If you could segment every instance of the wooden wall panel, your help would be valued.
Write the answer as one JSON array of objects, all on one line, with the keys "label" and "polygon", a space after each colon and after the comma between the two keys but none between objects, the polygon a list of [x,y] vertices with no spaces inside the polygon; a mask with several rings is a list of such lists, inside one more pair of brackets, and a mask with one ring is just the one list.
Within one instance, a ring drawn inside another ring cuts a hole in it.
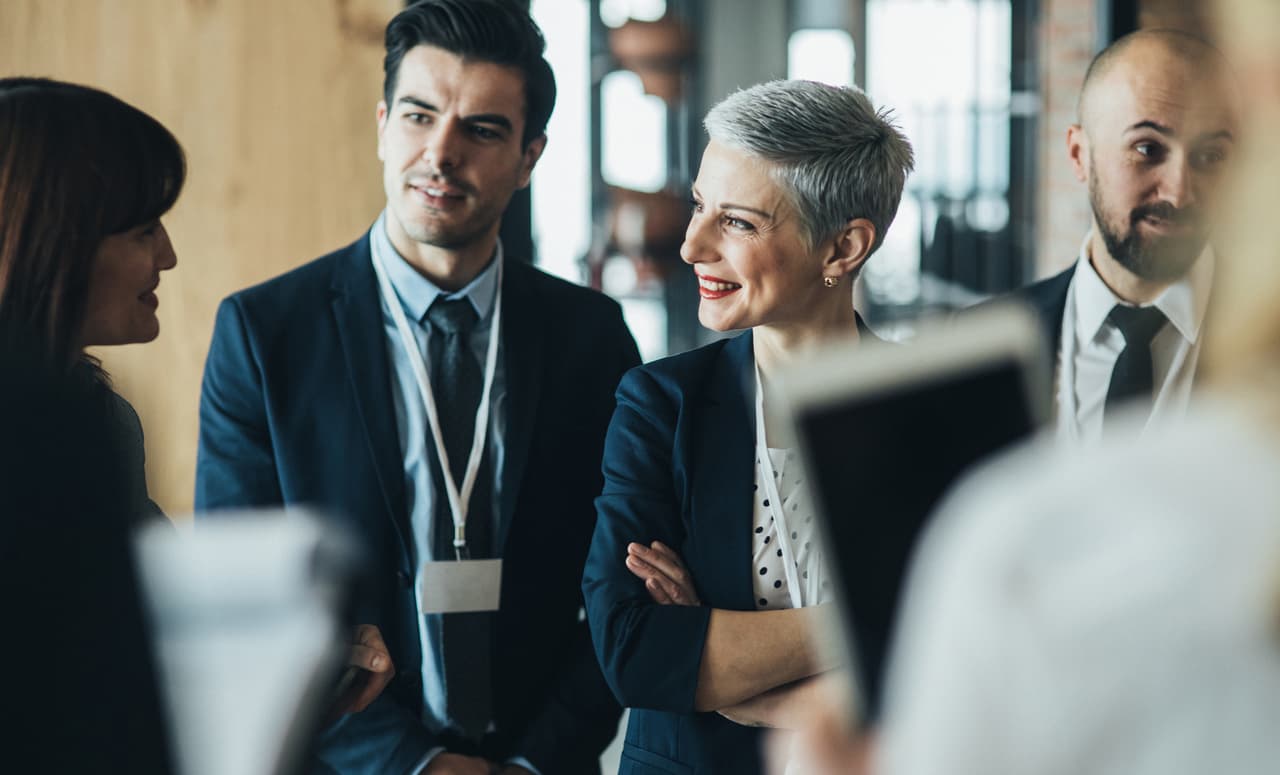
[{"label": "wooden wall panel", "polygon": [[374,112],[381,88],[382,30],[402,0],[0,0],[0,73],[49,76],[102,87],[152,114],[173,131],[188,152],[190,173],[184,194],[166,220],[178,257],[178,268],[163,275],[159,291],[162,334],[153,344],[103,349],[100,354],[118,389],[137,407],[146,431],[149,481],[153,497],[171,515],[189,511],[192,504],[200,380],[217,303],[227,294],[277,274],[351,241],[367,228],[384,202],[376,147]]}]

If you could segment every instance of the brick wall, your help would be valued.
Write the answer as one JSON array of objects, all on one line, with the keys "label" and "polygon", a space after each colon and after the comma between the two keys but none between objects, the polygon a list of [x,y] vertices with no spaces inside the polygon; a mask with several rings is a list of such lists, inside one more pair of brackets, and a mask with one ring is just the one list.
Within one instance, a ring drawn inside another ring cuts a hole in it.
[{"label": "brick wall", "polygon": [[1066,152],[1066,130],[1076,119],[1076,101],[1081,83],[1096,46],[1095,0],[1042,0],[1040,44],[1041,96],[1039,164],[1039,201],[1037,205],[1037,277],[1045,277],[1065,267],[1074,260],[1081,240],[1090,223],[1090,213],[1085,186],[1075,179]]}]

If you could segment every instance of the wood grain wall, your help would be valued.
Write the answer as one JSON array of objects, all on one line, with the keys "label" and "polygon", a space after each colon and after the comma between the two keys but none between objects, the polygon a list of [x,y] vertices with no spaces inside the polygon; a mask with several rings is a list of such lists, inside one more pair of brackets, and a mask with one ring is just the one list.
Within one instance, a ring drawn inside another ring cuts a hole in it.
[{"label": "wood grain wall", "polygon": [[192,507],[200,380],[217,304],[227,294],[277,274],[354,240],[372,221],[384,201],[376,152],[374,112],[381,88],[382,30],[403,0],[0,0],[0,74],[52,76],[104,88],[152,114],[174,132],[188,153],[190,172],[185,192],[166,221],[178,255],[178,267],[163,275],[159,291],[162,332],[158,341],[143,345],[102,349],[99,353],[119,390],[139,411],[146,433],[151,496],[172,516],[187,513]]}]

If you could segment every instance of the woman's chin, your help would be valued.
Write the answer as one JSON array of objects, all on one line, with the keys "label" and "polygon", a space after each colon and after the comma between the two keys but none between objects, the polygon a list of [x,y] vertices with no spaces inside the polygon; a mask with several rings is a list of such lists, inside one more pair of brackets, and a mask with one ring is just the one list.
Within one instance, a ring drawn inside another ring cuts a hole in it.
[{"label": "woman's chin", "polygon": [[707,329],[720,333],[738,330],[745,328],[740,321],[735,318],[708,310],[705,301],[699,308],[698,317],[700,324]]},{"label": "woman's chin", "polygon": [[122,344],[145,344],[153,341],[158,338],[160,331],[160,322],[156,319],[146,324],[142,324],[138,326],[128,334]]}]

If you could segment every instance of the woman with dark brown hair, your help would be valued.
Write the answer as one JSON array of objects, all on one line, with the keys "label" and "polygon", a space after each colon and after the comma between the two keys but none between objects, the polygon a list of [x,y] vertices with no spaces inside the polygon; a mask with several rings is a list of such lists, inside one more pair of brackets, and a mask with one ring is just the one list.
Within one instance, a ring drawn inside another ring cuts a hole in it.
[{"label": "woman with dark brown hair", "polygon": [[[162,273],[176,266],[176,256],[161,219],[175,204],[186,177],[185,155],[176,138],[155,119],[111,95],[89,87],[40,78],[0,78],[0,584],[6,628],[0,658],[13,676],[0,703],[0,727],[10,742],[4,761],[16,771],[68,772],[89,765],[106,772],[166,772],[172,768],[130,542],[130,528],[146,516],[163,517],[146,495],[141,423],[128,403],[112,391],[106,374],[85,348],[149,342],[159,334],[157,287]],[[372,701],[395,673],[378,629],[362,625],[353,636],[349,663],[367,670],[335,703],[334,712],[356,712]]]},{"label": "woman with dark brown hair", "polygon": [[110,389],[106,376],[85,347],[151,341],[158,333],[155,290],[161,272],[175,265],[174,253],[159,218],[173,206],[185,178],[184,154],[173,136],[151,117],[100,90],[42,79],[0,78],[0,570],[7,629],[0,660],[29,667],[16,671],[0,715],[0,727],[17,747],[5,755],[17,770],[62,772],[90,765],[107,771],[164,772],[172,768],[144,613],[139,602],[128,529],[146,514],[160,514],[146,496],[140,423],[130,406]]},{"label": "woman with dark brown hair", "polygon": [[0,345],[11,358],[21,352],[33,365],[84,383],[90,394],[96,393],[118,428],[132,519],[159,512],[146,496],[141,427],[131,407],[108,389],[106,376],[85,347],[149,342],[159,334],[156,289],[162,272],[175,266],[176,257],[160,218],[172,207],[182,188],[186,172],[184,153],[173,135],[153,118],[110,95],[87,87],[43,79],[0,78]]}]

